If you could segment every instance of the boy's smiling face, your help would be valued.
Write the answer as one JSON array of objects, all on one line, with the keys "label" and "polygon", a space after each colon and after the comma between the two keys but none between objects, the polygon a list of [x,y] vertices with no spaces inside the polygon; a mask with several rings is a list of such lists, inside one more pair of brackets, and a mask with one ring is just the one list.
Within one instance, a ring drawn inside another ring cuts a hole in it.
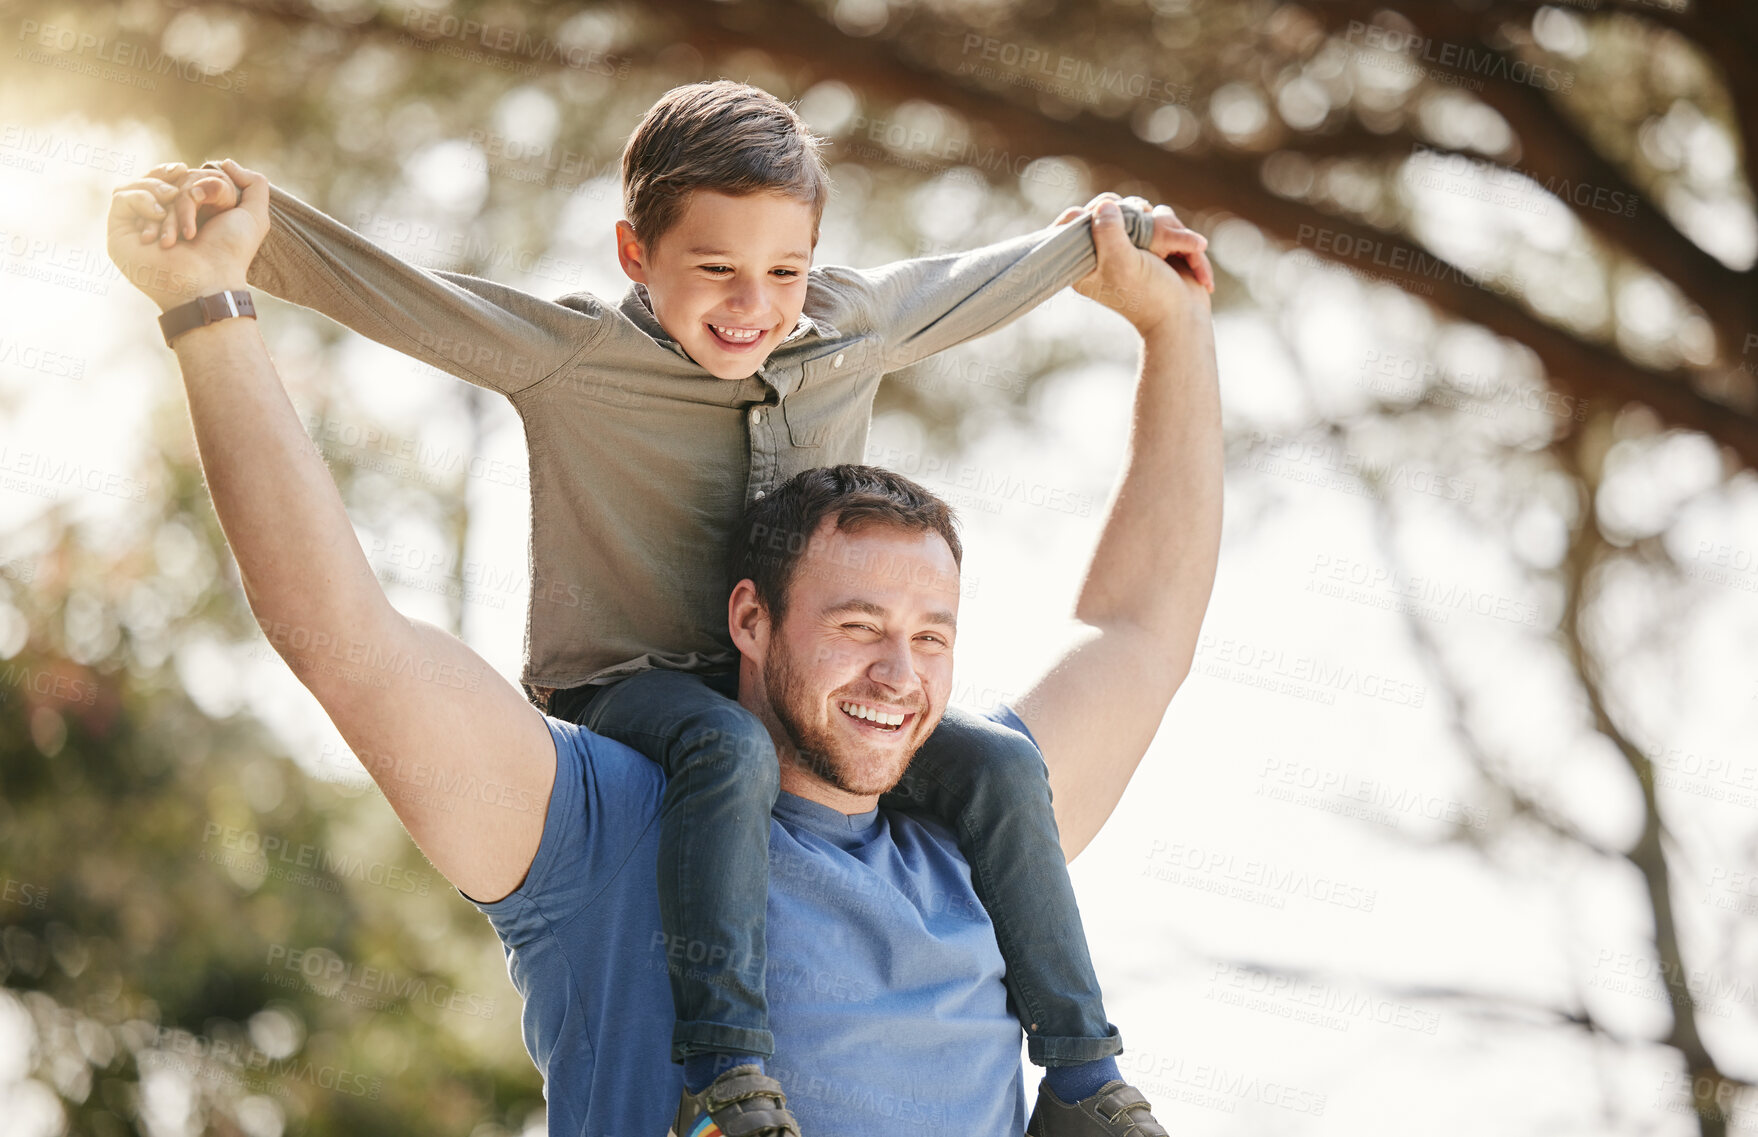
[{"label": "boy's smiling face", "polygon": [[767,192],[736,196],[708,190],[692,191],[678,221],[651,246],[638,239],[626,220],[617,222],[619,259],[630,278],[646,285],[658,322],[700,366],[718,378],[736,380],[751,376],[796,325],[803,307],[813,247],[813,208],[799,199]]}]

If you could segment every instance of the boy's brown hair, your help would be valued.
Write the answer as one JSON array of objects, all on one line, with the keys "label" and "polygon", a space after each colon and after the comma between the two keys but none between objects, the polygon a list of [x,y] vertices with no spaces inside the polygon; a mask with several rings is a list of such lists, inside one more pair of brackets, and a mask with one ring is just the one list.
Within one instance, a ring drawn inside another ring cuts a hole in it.
[{"label": "boy's brown hair", "polygon": [[812,133],[793,108],[769,93],[748,84],[725,79],[671,88],[650,108],[627,141],[621,160],[625,215],[637,237],[650,248],[678,222],[691,191],[705,189],[736,196],[759,192],[776,192],[804,202],[813,208],[812,242],[815,247],[830,184],[821,151],[825,141]]},{"label": "boy's brown hair", "polygon": [[[936,532],[946,541],[956,564],[962,566],[962,548],[953,511],[944,500],[911,479],[878,466],[847,464],[804,470],[749,506],[734,530],[727,557],[729,588],[747,577],[753,581],[759,600],[777,623],[785,615],[789,586],[811,541],[825,518],[833,518],[837,530],[853,532],[872,526],[890,526],[912,532]],[[937,582],[956,589],[956,579]]]}]

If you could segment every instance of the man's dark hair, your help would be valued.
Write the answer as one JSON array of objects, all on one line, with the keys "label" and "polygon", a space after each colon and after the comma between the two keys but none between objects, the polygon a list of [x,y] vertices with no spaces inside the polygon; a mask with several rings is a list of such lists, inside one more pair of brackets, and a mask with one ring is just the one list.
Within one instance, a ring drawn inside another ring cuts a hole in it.
[{"label": "man's dark hair", "polygon": [[835,518],[835,529],[850,533],[877,524],[918,532],[936,532],[946,541],[956,564],[962,565],[962,549],[952,508],[932,492],[902,475],[874,466],[845,464],[802,471],[749,507],[734,531],[728,557],[729,588],[746,578],[753,580],[758,598],[777,623],[784,616],[789,586],[814,534],[826,518]]},{"label": "man's dark hair", "polygon": [[691,191],[705,189],[736,196],[760,192],[779,193],[804,202],[813,208],[812,242],[815,247],[830,184],[822,153],[824,140],[813,134],[793,108],[769,93],[748,84],[725,79],[671,88],[650,108],[627,141],[621,160],[625,214],[637,237],[650,249],[680,218]]}]

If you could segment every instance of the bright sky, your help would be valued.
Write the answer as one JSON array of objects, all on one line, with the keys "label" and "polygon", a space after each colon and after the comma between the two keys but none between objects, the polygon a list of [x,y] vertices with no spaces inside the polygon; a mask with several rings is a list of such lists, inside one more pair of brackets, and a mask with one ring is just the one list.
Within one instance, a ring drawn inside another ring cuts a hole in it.
[{"label": "bright sky", "polygon": [[[1400,296],[1274,254],[1240,227],[1216,235],[1216,256],[1265,308],[1235,306],[1217,321],[1230,452],[1224,549],[1197,663],[1114,819],[1072,868],[1111,1014],[1125,1038],[1124,1071],[1180,1134],[1688,1133],[1670,1050],[1612,1044],[1557,1025],[1547,1008],[1584,1008],[1619,1039],[1657,1038],[1667,1022],[1636,878],[1618,863],[1511,830],[1451,732],[1447,690],[1417,649],[1399,604],[1437,639],[1469,702],[1458,711],[1521,786],[1600,841],[1623,847],[1638,831],[1640,802],[1612,750],[1588,729],[1585,706],[1555,646],[1556,596],[1533,586],[1523,564],[1552,564],[1560,551],[1559,483],[1535,460],[1491,464],[1492,446],[1542,438],[1550,418],[1512,404],[1438,428],[1292,440],[1315,407],[1331,414],[1416,388],[1410,377],[1436,359],[1457,375],[1533,389],[1517,358],[1478,335],[1426,340],[1422,310]],[[1624,572],[1611,581],[1598,635],[1614,665],[1608,683],[1639,739],[1661,758],[1680,924],[1706,1005],[1700,1027],[1725,1069],[1758,1078],[1754,855],[1758,716],[1758,493],[1749,474],[1718,490],[1715,453],[1695,439],[1620,440],[1601,507],[1637,536],[1658,533],[1687,573]],[[119,545],[136,540],[157,488],[139,483],[146,421],[178,392],[147,301],[118,278],[103,252],[102,217],[110,187],[165,154],[163,139],[69,117],[28,127],[63,138],[84,163],[0,147],[0,307],[0,563],[28,565],[40,554],[27,520],[55,497]],[[950,461],[995,492],[948,492],[962,512],[968,549],[957,680],[968,704],[1022,691],[1054,657],[1059,630],[1044,615],[1070,606],[1121,455],[1132,381],[1122,321],[1069,294],[1002,335],[1094,337],[1106,357],[1045,383],[1027,427],[996,424]],[[266,651],[188,650],[178,663],[195,696],[214,714],[246,706],[271,722],[314,776],[338,777],[351,761],[315,705]],[[504,581],[466,605],[465,637],[508,677],[519,668],[527,516],[523,488],[472,477],[471,561]],[[458,383],[361,340],[333,380],[385,429],[435,448],[469,448]],[[362,536],[403,611],[443,620],[447,572],[397,566],[443,544],[431,526],[412,518]],[[268,305],[263,322],[304,411],[316,383],[302,331]],[[1389,469],[1399,525],[1388,549],[1353,466]],[[483,457],[522,467],[524,446],[509,406],[491,400]],[[618,296],[624,287],[605,238],[568,246],[593,291]],[[909,421],[882,417],[873,429],[874,454],[921,454]],[[571,231],[609,234],[616,198],[580,196]],[[826,250],[854,249],[855,204],[845,198],[826,220]],[[1050,490],[1092,501],[1086,517],[1029,503]],[[0,603],[0,659],[22,646],[18,615]],[[1493,841],[1488,855],[1447,839],[1454,821]],[[1455,195],[1449,210],[1494,209]],[[549,282],[504,277],[544,295]]]}]

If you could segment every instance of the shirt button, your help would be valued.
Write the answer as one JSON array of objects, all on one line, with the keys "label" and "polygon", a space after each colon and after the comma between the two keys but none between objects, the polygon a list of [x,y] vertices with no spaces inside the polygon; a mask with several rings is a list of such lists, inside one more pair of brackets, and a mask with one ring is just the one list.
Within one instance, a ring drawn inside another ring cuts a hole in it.
[{"label": "shirt button", "polygon": [[843,364],[845,356],[845,353],[839,352],[833,359],[832,364],[833,368],[840,368]]},{"label": "shirt button", "polygon": [[761,407],[751,409],[750,420],[753,425],[761,425],[763,418],[763,411]]},{"label": "shirt button", "polygon": [[754,493],[754,500],[761,500],[765,495],[765,491],[759,490]]}]

